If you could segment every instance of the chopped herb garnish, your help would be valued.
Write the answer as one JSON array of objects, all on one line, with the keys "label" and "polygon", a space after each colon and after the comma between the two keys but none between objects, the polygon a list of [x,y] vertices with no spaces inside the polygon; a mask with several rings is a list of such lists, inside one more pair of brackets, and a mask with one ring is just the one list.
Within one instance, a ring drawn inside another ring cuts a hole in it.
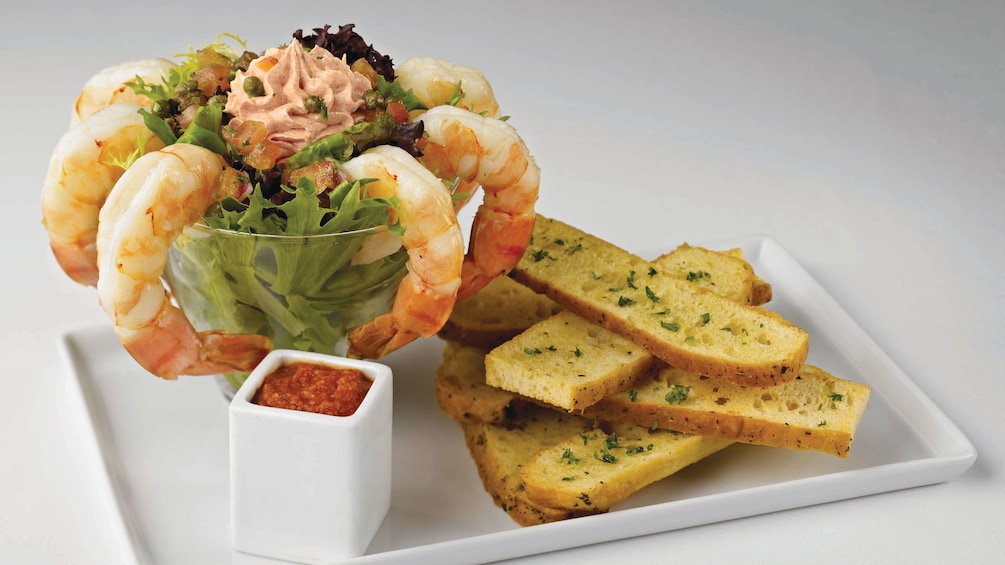
[{"label": "chopped herb garnish", "polygon": [[702,313],[701,318],[702,324],[707,324],[710,320],[710,314],[708,313]]},{"label": "chopped herb garnish", "polygon": [[566,448],[560,458],[561,462],[572,465],[578,464],[581,461],[573,454],[572,449]]},{"label": "chopped herb garnish", "polygon": [[670,391],[666,394],[665,399],[669,404],[681,404],[687,397],[689,393],[690,387],[676,384],[670,384]]},{"label": "chopped herb garnish", "polygon": [[634,281],[636,273],[634,270],[631,270],[627,278],[627,286],[632,289],[637,289],[637,288]]},{"label": "chopped herb garnish", "polygon": [[650,277],[655,275],[659,273],[657,271],[654,267],[650,266],[648,270],[648,274]]},{"label": "chopped herb garnish", "polygon": [[709,277],[711,276],[708,272],[704,271],[699,271],[695,272],[689,272],[686,278],[688,282],[693,282],[705,277]]},{"label": "chopped herb garnish", "polygon": [[619,439],[616,433],[612,432],[604,441],[605,449],[611,449],[619,447]]},{"label": "chopped herb garnish", "polygon": [[542,353],[541,349],[534,347],[536,348],[525,347],[523,351],[525,354],[532,355],[538,355]]},{"label": "chopped herb garnish", "polygon": [[582,352],[581,351],[577,346],[573,352],[574,356],[577,357],[577,358],[582,356]]},{"label": "chopped herb garnish", "polygon": [[665,329],[670,331],[675,332],[679,331],[680,327],[678,323],[665,322],[661,322],[661,326]]},{"label": "chopped herb garnish", "polygon": [[617,458],[612,454],[610,452],[605,446],[602,451],[594,453],[594,458],[603,462],[611,464],[617,463]]},{"label": "chopped herb garnish", "polygon": [[659,302],[659,297],[653,292],[649,286],[646,286],[645,289],[646,296],[654,303]]},{"label": "chopped herb garnish", "polygon": [[618,302],[618,306],[622,307],[629,306],[635,304],[635,301],[632,299],[627,297],[623,296],[619,296]]},{"label": "chopped herb garnish", "polygon": [[545,259],[550,258],[550,254],[547,250],[539,249],[541,250],[536,250],[532,252],[532,257],[535,262],[539,262]]},{"label": "chopped herb garnish", "polygon": [[844,397],[844,395],[839,393],[834,392],[829,395],[829,398],[833,401],[838,402],[843,401]]},{"label": "chopped herb garnish", "polygon": [[827,425],[827,421],[825,419],[818,424],[818,427],[824,427]]},{"label": "chopped herb garnish", "polygon": [[629,389],[628,392],[630,402],[636,402],[637,400],[638,392],[633,389]]}]

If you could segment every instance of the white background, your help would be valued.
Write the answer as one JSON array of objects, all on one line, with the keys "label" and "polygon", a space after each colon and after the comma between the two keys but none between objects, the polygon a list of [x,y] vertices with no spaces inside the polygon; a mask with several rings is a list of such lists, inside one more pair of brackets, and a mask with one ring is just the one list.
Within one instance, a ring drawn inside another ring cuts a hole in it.
[{"label": "white background", "polygon": [[0,26],[0,176],[0,316],[0,563],[109,563],[118,555],[104,521],[93,518],[100,506],[87,473],[77,472],[84,457],[58,376],[66,370],[56,353],[57,340],[66,330],[107,322],[92,289],[79,287],[57,269],[40,222],[39,196],[50,150],[68,126],[71,105],[83,83],[101,67],[132,59],[175,55],[229,30],[259,49],[287,41],[294,29],[353,22],[367,40],[399,62],[413,55],[438,56],[481,67],[544,171],[539,210],[633,250],[756,234],[774,237],[803,264],[976,446],[979,459],[969,471],[947,483],[529,558],[526,562],[574,559],[584,563],[639,562],[991,562],[1005,553],[1001,434],[1005,426],[1003,385],[1005,217],[1005,7],[999,2],[545,2],[321,2],[269,3],[253,1],[196,3],[26,2],[5,9]]}]

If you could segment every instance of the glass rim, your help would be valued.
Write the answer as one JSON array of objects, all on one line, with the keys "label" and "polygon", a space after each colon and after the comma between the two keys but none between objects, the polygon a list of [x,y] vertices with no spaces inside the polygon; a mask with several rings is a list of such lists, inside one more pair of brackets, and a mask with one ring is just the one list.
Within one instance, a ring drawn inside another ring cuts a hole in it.
[{"label": "glass rim", "polygon": [[361,229],[340,232],[319,234],[264,234],[238,231],[229,229],[212,227],[201,221],[194,224],[187,225],[185,229],[194,229],[203,233],[229,235],[227,236],[258,238],[281,240],[310,239],[338,238],[343,237],[356,237],[388,231],[388,226],[384,224]]}]

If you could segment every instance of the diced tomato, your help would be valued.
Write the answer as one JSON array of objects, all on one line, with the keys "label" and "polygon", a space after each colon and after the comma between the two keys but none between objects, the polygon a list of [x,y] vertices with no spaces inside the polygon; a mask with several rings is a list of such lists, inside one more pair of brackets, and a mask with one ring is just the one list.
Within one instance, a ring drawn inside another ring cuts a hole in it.
[{"label": "diced tomato", "polygon": [[267,137],[267,131],[263,122],[252,120],[245,120],[237,130],[230,128],[224,128],[223,133],[224,139],[234,147],[237,152],[242,155],[247,155],[261,142]]},{"label": "diced tomato", "polygon": [[218,92],[224,92],[229,90],[229,83],[228,78],[229,68],[221,65],[211,65],[198,69],[193,74],[193,79],[197,81],[198,87],[207,97],[213,96]]},{"label": "diced tomato", "polygon": [[196,52],[196,60],[200,66],[221,65],[219,66],[230,67],[231,62],[228,58],[211,48],[207,47]]},{"label": "diced tomato", "polygon": [[392,101],[387,103],[386,110],[394,119],[398,124],[403,124],[408,120],[409,114],[405,106],[400,102]]},{"label": "diced tomato", "polygon": [[281,148],[268,140],[263,140],[255,146],[245,158],[245,163],[254,168],[260,170],[268,170],[274,167],[281,153]]},{"label": "diced tomato", "polygon": [[256,64],[262,71],[267,72],[273,68],[278,63],[278,59],[272,55],[268,57],[262,57]]},{"label": "diced tomato", "polygon": [[371,88],[375,88],[377,84],[377,73],[365,58],[359,58],[350,65],[351,70],[366,77],[370,82]]},{"label": "diced tomato", "polygon": [[308,177],[312,179],[317,189],[318,193],[334,188],[337,184],[337,175],[333,163],[326,159],[321,161],[292,170],[283,173],[283,183],[295,187],[300,178],[304,177]]},{"label": "diced tomato", "polygon": [[227,166],[223,171],[220,178],[220,192],[221,196],[231,196],[238,199],[243,199],[246,195],[248,180],[245,174],[231,167]]}]

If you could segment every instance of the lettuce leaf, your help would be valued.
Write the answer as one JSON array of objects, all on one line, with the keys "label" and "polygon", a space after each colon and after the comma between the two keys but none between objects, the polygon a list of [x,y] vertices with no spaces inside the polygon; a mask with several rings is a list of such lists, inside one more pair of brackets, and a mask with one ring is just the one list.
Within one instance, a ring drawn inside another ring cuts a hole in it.
[{"label": "lettuce leaf", "polygon": [[201,146],[221,155],[228,155],[227,145],[221,134],[223,111],[223,104],[209,104],[198,109],[191,122],[181,136],[176,136],[167,121],[143,108],[137,110],[143,117],[145,126],[152,132],[166,145],[171,145],[175,143],[187,143]]},{"label": "lettuce leaf", "polygon": [[191,122],[182,135],[178,138],[177,142],[198,145],[221,155],[228,155],[227,145],[221,134],[223,111],[223,104],[214,103],[198,108]]}]

